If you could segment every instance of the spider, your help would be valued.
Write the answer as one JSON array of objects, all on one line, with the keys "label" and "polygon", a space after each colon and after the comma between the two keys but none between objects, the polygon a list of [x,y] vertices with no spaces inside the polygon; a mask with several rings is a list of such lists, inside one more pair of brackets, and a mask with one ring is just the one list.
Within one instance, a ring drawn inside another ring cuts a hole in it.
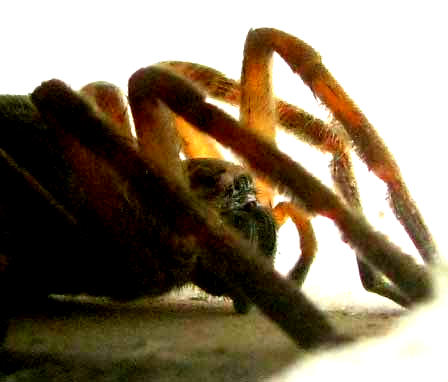
[{"label": "spider", "polygon": [[[104,83],[93,83],[77,92],[59,80],[45,81],[28,96],[1,96],[0,101],[1,141],[0,162],[4,183],[1,200],[1,244],[0,257],[2,316],[4,323],[23,304],[36,303],[51,294],[88,294],[126,300],[142,296],[157,296],[190,281],[215,294],[231,296],[237,310],[244,313],[252,302],[302,347],[307,349],[344,342],[350,339],[336,332],[325,316],[299,289],[314,256],[316,244],[309,218],[318,213],[333,220],[342,233],[342,238],[356,250],[362,281],[366,287],[405,306],[410,306],[429,297],[432,292],[430,273],[369,225],[363,215],[350,162],[350,150],[352,145],[371,170],[388,184],[392,207],[426,261],[436,262],[436,247],[404,184],[393,158],[371,125],[329,73],[314,50],[296,37],[275,29],[250,30],[246,39],[241,82],[230,80],[217,71],[200,65],[180,62],[165,62],[138,70],[129,80],[128,98],[137,138],[130,133],[125,104],[112,86]],[[280,55],[332,112],[337,123],[328,125],[295,107],[273,97],[271,86],[271,63],[274,50]],[[332,170],[337,195],[276,147],[274,141],[277,124],[321,149],[333,153]],[[289,215],[293,219],[301,236],[301,258],[287,279],[281,276],[272,267],[276,225],[280,226]],[[241,113],[239,122],[207,101],[205,97],[214,97],[238,105]],[[214,144],[214,140],[228,147],[242,159],[243,167],[224,162]],[[291,200],[273,207],[272,201],[277,190],[289,196]],[[179,154],[180,149],[189,159],[182,161]]]}]

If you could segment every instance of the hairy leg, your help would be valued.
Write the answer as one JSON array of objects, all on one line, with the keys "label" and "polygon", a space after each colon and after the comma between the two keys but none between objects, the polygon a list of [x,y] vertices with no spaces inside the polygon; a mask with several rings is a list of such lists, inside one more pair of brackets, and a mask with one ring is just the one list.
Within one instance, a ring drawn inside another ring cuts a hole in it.
[{"label": "hairy leg", "polygon": [[[275,100],[275,109],[278,125],[301,140],[324,152],[331,153],[333,157],[330,166],[335,188],[339,195],[346,200],[348,205],[362,213],[362,207],[350,155],[351,145],[349,136],[341,124],[335,120],[328,124],[297,107],[281,100]],[[237,81],[228,78],[217,70],[198,64],[186,62],[172,61],[159,64],[191,80],[205,91],[208,96],[240,107],[242,87]],[[315,251],[310,244],[310,230],[304,230],[303,219],[311,220],[305,217],[306,212],[300,210],[289,204],[287,208],[281,205],[275,207],[273,211],[279,226],[283,224],[287,217],[291,217],[296,226],[301,239],[304,243],[299,261],[290,273],[290,277],[300,282],[306,275],[314,259]],[[357,256],[361,281],[366,290],[388,298],[401,305],[405,306],[409,304],[408,300],[385,278],[359,256]],[[271,89],[269,85],[269,77],[263,73],[270,70],[270,60],[260,60],[254,55],[259,70],[260,84],[266,83],[257,90],[259,98],[271,97]],[[247,49],[245,62],[251,61],[251,49]],[[266,200],[271,203],[272,193],[268,192]],[[262,183],[262,193],[268,186]],[[266,110],[262,109],[257,112],[262,114]],[[252,111],[253,106],[249,105],[248,109]],[[258,79],[251,82],[258,83]],[[265,94],[259,89],[264,89]],[[258,76],[256,71],[253,75]]]},{"label": "hairy leg", "polygon": [[[298,164],[279,151],[270,143],[251,130],[240,126],[235,120],[216,107],[205,102],[204,95],[186,81],[170,72],[157,67],[152,67],[137,71],[130,79],[130,95],[136,102],[140,98],[144,98],[148,88],[158,89],[159,95],[170,108],[203,131],[213,136],[220,143],[231,148],[236,153],[244,157],[256,172],[269,179],[281,189],[292,196],[292,201],[312,214],[318,213],[332,219],[344,235],[344,239],[359,251],[365,261],[381,270],[392,281],[414,302],[428,297],[432,290],[429,274],[415,263],[410,257],[402,253],[400,249],[389,242],[385,236],[373,230],[363,216],[350,209],[334,194]],[[172,96],[175,88],[178,96]],[[179,98],[179,91],[183,96]]]},{"label": "hairy leg", "polygon": [[332,112],[335,117],[341,122],[353,141],[358,154],[373,172],[388,185],[390,199],[392,208],[395,214],[406,230],[425,261],[432,262],[438,258],[436,246],[401,176],[399,168],[383,141],[376,131],[364,115],[323,65],[319,56],[311,47],[300,40],[279,30],[265,28],[249,31],[246,44],[258,46],[269,56],[275,51],[288,63],[293,71],[301,76],[302,80],[308,85],[313,92]]}]

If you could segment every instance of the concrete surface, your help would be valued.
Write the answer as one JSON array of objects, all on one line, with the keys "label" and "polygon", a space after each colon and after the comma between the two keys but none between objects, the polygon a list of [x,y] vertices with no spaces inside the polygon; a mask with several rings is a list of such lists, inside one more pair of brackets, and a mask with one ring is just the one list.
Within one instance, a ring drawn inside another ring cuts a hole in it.
[{"label": "concrete surface", "polygon": [[[21,359],[20,366],[0,375],[0,381],[214,381],[260,381],[268,378],[304,356],[304,352],[299,349],[271,322],[255,310],[245,316],[235,315],[230,301],[211,299],[201,294],[187,294],[171,294],[156,300],[142,300],[127,304],[118,304],[105,300],[83,297],[54,302],[40,312],[27,314],[13,320],[7,335],[6,347]],[[350,311],[345,309],[329,311],[329,317],[340,330],[360,337],[371,336],[386,332],[393,327],[400,313],[396,311]]]}]

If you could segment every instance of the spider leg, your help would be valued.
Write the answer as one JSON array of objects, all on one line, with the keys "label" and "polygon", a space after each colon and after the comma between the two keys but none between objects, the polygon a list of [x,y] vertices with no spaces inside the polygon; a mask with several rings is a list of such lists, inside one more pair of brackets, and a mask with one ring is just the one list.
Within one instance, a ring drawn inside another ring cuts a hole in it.
[{"label": "spider leg", "polygon": [[[322,150],[331,152],[334,156],[331,163],[332,175],[336,189],[350,206],[362,212],[355,178],[353,174],[349,153],[350,141],[352,137],[361,157],[372,170],[380,177],[380,170],[375,171],[375,166],[371,165],[375,156],[362,154],[361,139],[354,139],[354,128],[348,130],[351,134],[351,138],[339,123],[334,123],[330,126],[302,110],[283,101],[276,100],[276,111],[279,124],[302,140]],[[247,109],[252,114],[265,113],[264,107],[270,108],[271,104],[260,95],[263,88],[270,94],[270,57],[274,48],[286,59],[292,59],[292,69],[302,75],[305,65],[321,66],[319,57],[310,47],[299,40],[283,32],[270,29],[262,29],[249,32],[245,50],[245,66],[250,59],[254,62],[249,69],[243,69],[242,84],[248,94],[255,92],[256,101],[263,105],[258,111],[251,102]],[[428,260],[435,255],[435,245],[402,180],[397,166],[384,144],[362,114],[356,109],[355,111],[361,115],[364,121],[358,125],[362,128],[366,125],[364,136],[365,145],[369,144],[368,138],[372,140],[372,145],[376,147],[376,155],[382,155],[379,160],[395,177],[393,181],[382,178],[388,184],[392,208],[421,253],[424,259]],[[189,78],[207,90],[208,95],[235,105],[242,103],[241,89],[237,81],[228,79],[221,73],[205,66],[183,62],[164,62],[163,65]],[[361,280],[366,290],[385,296],[402,305],[409,304],[390,282],[386,280],[357,255]],[[245,71],[255,78],[249,87],[245,85]],[[353,108],[355,104],[341,91],[344,96],[343,101]],[[270,121],[272,113],[270,109],[265,120]],[[327,76],[335,83],[330,74],[322,67]],[[312,80],[303,80],[312,88]],[[294,56],[292,49],[299,49]],[[262,72],[257,74],[260,67]],[[387,159],[383,162],[383,156]]]},{"label": "spider leg", "polygon": [[365,162],[370,170],[386,183],[388,187],[391,206],[395,214],[404,227],[425,261],[430,262],[437,260],[437,251],[436,246],[401,176],[399,168],[394,159],[381,138],[367,119],[323,65],[319,56],[311,47],[300,40],[279,30],[271,29],[258,29],[249,32],[246,42],[246,46],[254,46],[256,50],[267,52],[267,56],[271,56],[273,49],[289,64],[293,72],[297,73],[313,92],[332,112],[335,117],[341,122],[353,141],[358,154]]},{"label": "spider leg", "polygon": [[[295,72],[299,73],[312,90],[316,93],[312,85],[315,80],[315,74],[307,83],[306,76],[307,70],[314,71],[307,68],[308,63],[316,64],[313,60],[318,61],[319,57],[312,51],[307,50],[307,46],[293,37],[283,32],[270,29],[252,30],[248,34],[244,51],[243,67],[241,81],[241,110],[240,119],[243,125],[251,129],[255,128],[260,120],[269,121],[270,126],[260,126],[265,131],[269,131],[269,136],[274,128],[271,116],[275,107],[273,100],[271,82],[271,70],[272,56],[274,49],[282,56]],[[335,154],[332,163],[332,174],[337,189],[347,202],[353,208],[361,215],[362,210],[355,180],[346,148],[349,145],[344,145],[345,139],[340,139],[340,147],[333,147],[331,151]],[[357,254],[360,259],[358,263],[362,280],[365,285],[401,304],[408,305],[409,301],[388,282],[384,282],[378,272],[374,269],[360,256],[358,248]],[[379,151],[392,159],[388,163],[397,167],[394,173],[398,173],[398,167],[393,162],[392,156],[388,152],[384,145]],[[327,144],[339,143],[339,140],[327,139]],[[336,118],[341,117],[328,105],[333,112]],[[374,138],[372,134],[377,134],[373,128],[369,138]],[[256,104],[262,104],[262,108],[255,108]],[[278,107],[282,112],[282,103]],[[334,125],[332,131],[337,131]],[[344,137],[341,133],[338,137]],[[328,133],[323,136],[328,137]]]},{"label": "spider leg", "polygon": [[[340,128],[339,124],[335,123],[331,126],[325,123],[321,120],[292,105],[280,100],[277,103],[277,110],[279,122],[282,127],[295,135],[300,139],[318,148],[323,151],[330,152],[333,157],[330,163],[331,173],[335,188],[338,193],[347,203],[351,207],[362,213],[362,207],[356,180],[353,172],[353,168],[349,150],[350,149],[349,138],[344,130]],[[366,290],[390,299],[403,306],[409,305],[409,301],[403,295],[399,290],[368,263],[363,260],[362,256],[356,256],[361,283]]]},{"label": "spider leg", "polygon": [[291,270],[288,275],[288,278],[295,281],[298,286],[302,286],[304,282],[312,263],[314,260],[317,249],[317,244],[315,235],[308,213],[307,213],[292,203],[286,202],[280,202],[274,207],[273,212],[274,217],[278,225],[282,226],[288,217],[290,216],[297,229],[300,237],[300,246],[301,252],[299,260]]},{"label": "spider leg", "polygon": [[[339,124],[334,123],[330,126],[319,119],[312,116],[300,109],[283,101],[277,101],[277,107],[278,119],[282,127],[291,132],[300,139],[317,147],[323,151],[327,151],[331,153],[333,157],[330,163],[331,173],[335,188],[337,192],[346,202],[351,207],[362,213],[362,207],[356,180],[353,172],[353,168],[349,150],[350,148],[349,139],[346,135],[345,131],[339,127]],[[362,256],[357,255],[357,260],[360,278],[362,284],[365,289],[370,292],[376,293],[393,301],[403,306],[409,306],[409,300],[389,281],[383,277],[378,271],[363,260]]]},{"label": "spider leg", "polygon": [[[130,260],[136,277],[145,279],[145,273],[150,272],[152,278],[151,255],[143,249],[161,235],[165,246],[160,248],[159,257],[171,259],[172,256],[185,255],[200,248],[205,252],[202,256],[209,270],[233,284],[239,286],[250,299],[269,317],[304,348],[311,348],[325,344],[335,344],[348,339],[337,334],[322,313],[288,281],[282,278],[270,265],[254,252],[252,246],[220,223],[212,211],[203,211],[178,179],[170,177],[170,173],[164,174],[164,168],[153,162],[142,153],[135,150],[130,143],[113,133],[114,127],[98,117],[88,104],[73,91],[59,81],[54,80],[44,83],[33,92],[31,97],[45,122],[51,127],[64,130],[75,136],[87,147],[108,163],[126,179],[145,212],[157,217],[156,224],[143,219],[143,227],[130,227],[142,231],[141,237],[126,228],[115,233],[123,237],[130,250],[139,252],[149,263],[143,264],[135,254]],[[139,72],[130,79],[130,102],[134,115],[139,119],[141,107],[156,94],[172,109],[177,112],[177,107],[202,105],[202,96],[188,86],[177,87],[184,82],[178,83],[179,79],[164,75],[154,68],[151,73]],[[191,120],[189,113],[195,114],[195,108],[178,114],[185,116],[194,124],[200,120],[205,123],[210,122],[207,113],[198,115],[198,119]],[[168,222],[172,228],[166,236],[162,228]],[[133,246],[134,240],[141,241]],[[151,241],[145,239],[149,234]],[[138,272],[143,265],[142,274]],[[127,287],[121,283],[119,287]]]},{"label": "spider leg", "polygon": [[113,122],[118,129],[119,132],[129,139],[133,140],[131,121],[128,110],[128,103],[122,91],[115,85],[107,82],[100,81],[96,82],[93,82],[86,85],[80,89],[80,93],[93,102],[93,106],[95,110],[105,113]]},{"label": "spider leg", "polygon": [[184,154],[189,158],[223,158],[216,145],[216,141],[209,136],[197,130],[197,129],[182,118],[176,115],[175,120],[176,128],[182,140],[182,149]]},{"label": "spider leg", "polygon": [[[174,116],[165,105],[158,100],[148,99],[140,109],[133,111],[137,114],[136,118],[135,129],[138,144],[137,149],[141,151],[144,155],[152,157],[154,161],[158,161],[158,165],[164,167],[166,171],[170,172],[179,179],[183,179],[183,170],[180,164],[179,154],[181,145],[181,141],[175,126],[175,120]],[[82,88],[80,93],[86,95],[94,101],[94,107],[105,113],[112,121],[118,132],[131,141],[134,139],[132,135],[130,124],[130,119],[127,113],[128,106],[120,89],[112,84],[101,82],[95,82],[87,85]]]},{"label": "spider leg", "polygon": [[[238,155],[245,158],[253,170],[292,196],[292,202],[312,214],[318,213],[332,219],[341,231],[346,241],[350,243],[367,262],[382,271],[409,299],[413,303],[429,297],[432,293],[431,279],[427,270],[418,266],[410,256],[404,254],[383,235],[372,228],[362,215],[347,206],[332,192],[297,163],[293,161],[286,155],[278,151],[273,144],[251,129],[246,128],[218,108],[205,102],[205,96],[188,82],[161,67],[150,67],[136,72],[130,79],[130,94],[133,93],[136,100],[157,89],[164,101],[175,113],[179,114],[191,124],[214,137],[218,142],[230,148]],[[178,96],[174,96],[174,89],[178,92],[182,89],[183,97],[180,103]]]},{"label": "spider leg", "polygon": [[[334,183],[338,192],[344,199],[350,207],[362,214],[362,206],[360,202],[360,198],[356,181],[353,171],[351,160],[348,152],[337,155],[333,155],[333,159],[330,164],[331,172]],[[361,282],[366,291],[376,293],[393,301],[403,306],[409,306],[410,302],[393,283],[383,277],[381,273],[373,267],[360,256],[356,253],[357,264]]]}]

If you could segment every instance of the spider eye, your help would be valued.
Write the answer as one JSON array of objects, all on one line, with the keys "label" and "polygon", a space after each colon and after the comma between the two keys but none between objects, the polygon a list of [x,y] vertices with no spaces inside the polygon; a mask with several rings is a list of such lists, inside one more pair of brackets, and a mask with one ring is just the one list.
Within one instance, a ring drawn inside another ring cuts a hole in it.
[{"label": "spider eye", "polygon": [[253,184],[252,179],[249,175],[243,174],[245,175],[241,175],[235,179],[234,183],[234,187],[235,191],[240,192],[249,191],[253,188]]}]

